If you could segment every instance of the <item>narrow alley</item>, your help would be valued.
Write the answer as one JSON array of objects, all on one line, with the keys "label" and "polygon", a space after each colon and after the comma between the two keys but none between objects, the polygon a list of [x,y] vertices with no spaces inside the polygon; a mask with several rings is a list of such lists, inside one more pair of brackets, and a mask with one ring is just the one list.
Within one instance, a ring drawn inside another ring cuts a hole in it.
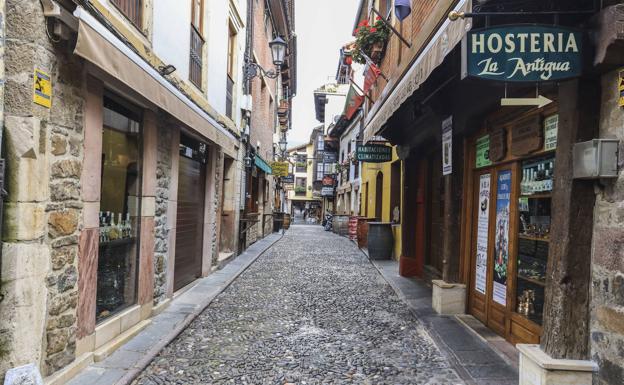
[{"label": "narrow alley", "polygon": [[306,384],[459,384],[464,382],[420,322],[397,296],[362,252],[348,239],[322,230],[321,226],[293,226],[284,237],[266,252],[228,288],[214,300],[198,318],[155,358],[152,363],[134,383],[142,385],[161,384],[283,384],[287,383]]}]

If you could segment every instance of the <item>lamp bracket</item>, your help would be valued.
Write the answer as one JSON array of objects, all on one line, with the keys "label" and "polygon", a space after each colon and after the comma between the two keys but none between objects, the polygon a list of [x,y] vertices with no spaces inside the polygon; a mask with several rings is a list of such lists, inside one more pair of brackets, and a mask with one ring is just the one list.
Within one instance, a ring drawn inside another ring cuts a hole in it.
[{"label": "lamp bracket", "polygon": [[253,62],[245,64],[244,69],[245,79],[250,80],[259,75],[267,78],[274,79],[278,77],[277,71],[271,70],[267,71],[258,64]]}]

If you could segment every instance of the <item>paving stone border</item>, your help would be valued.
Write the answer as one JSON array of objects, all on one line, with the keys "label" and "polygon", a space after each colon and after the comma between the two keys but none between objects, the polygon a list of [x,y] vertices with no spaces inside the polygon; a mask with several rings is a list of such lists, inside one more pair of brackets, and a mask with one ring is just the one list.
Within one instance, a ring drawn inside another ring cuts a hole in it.
[{"label": "paving stone border", "polygon": [[150,363],[156,355],[180,334],[203,310],[241,274],[274,244],[282,238],[283,234],[271,234],[251,246],[222,269],[198,281],[192,288],[173,299],[171,305],[164,311],[151,319],[151,324],[106,359],[100,362],[92,364],[67,384],[70,385],[126,385],[131,383]]}]

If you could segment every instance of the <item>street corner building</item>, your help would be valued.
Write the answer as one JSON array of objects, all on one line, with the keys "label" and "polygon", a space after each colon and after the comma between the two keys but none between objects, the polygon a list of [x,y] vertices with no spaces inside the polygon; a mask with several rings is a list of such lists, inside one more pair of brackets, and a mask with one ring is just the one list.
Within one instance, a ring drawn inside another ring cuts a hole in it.
[{"label": "street corner building", "polygon": [[[246,247],[241,228],[251,166],[246,167],[252,110],[245,64],[255,60],[244,53],[253,49],[248,28],[253,22],[247,1],[59,0],[1,0],[0,5],[0,119],[2,123],[2,247],[0,283],[0,380],[13,368],[33,363],[48,384],[63,384],[88,364],[100,361],[149,324],[151,317],[166,309],[173,295],[198,279],[207,276]],[[271,1],[276,23],[291,26],[275,32],[290,47],[281,60],[291,63],[276,73],[276,84],[294,86],[293,2]],[[273,149],[278,111],[257,104],[256,112],[267,114],[269,121],[261,148]],[[289,96],[273,91],[273,107],[281,102],[289,115]],[[256,48],[265,62],[269,46]],[[273,160],[273,152],[260,154],[267,163]],[[257,239],[271,231],[260,230]],[[271,215],[270,207],[262,213]]]},{"label": "street corner building", "polygon": [[620,384],[624,382],[624,304],[623,300],[624,260],[619,245],[624,236],[618,213],[622,202],[622,145],[624,121],[624,41],[620,32],[624,22],[624,4],[620,1],[525,1],[521,4],[496,0],[385,1],[361,0],[357,10],[352,41],[341,48],[336,82],[348,85],[344,110],[330,116],[331,126],[325,133],[331,151],[337,154],[334,212],[368,224],[368,253],[373,258],[371,231],[384,225],[389,243],[383,245],[383,257],[396,259],[402,276],[423,279],[432,284],[432,307],[439,313],[474,318],[517,348],[520,384]]}]

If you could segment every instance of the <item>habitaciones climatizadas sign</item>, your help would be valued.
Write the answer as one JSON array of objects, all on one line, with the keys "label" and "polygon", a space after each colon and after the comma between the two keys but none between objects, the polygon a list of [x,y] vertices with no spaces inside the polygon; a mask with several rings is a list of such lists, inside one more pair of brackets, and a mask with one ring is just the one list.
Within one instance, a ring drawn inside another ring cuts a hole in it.
[{"label": "habitaciones climatizadas sign", "polygon": [[500,26],[470,31],[467,35],[467,43],[465,53],[467,75],[479,78],[509,82],[529,82],[552,81],[580,76],[582,69],[582,33],[576,30],[554,26],[530,25],[516,25],[512,26]]},{"label": "habitaciones climatizadas sign", "polygon": [[392,160],[392,147],[384,145],[378,144],[368,144],[366,145],[357,145],[356,150],[356,154],[357,160],[362,162],[377,163],[381,163],[388,162]]}]

